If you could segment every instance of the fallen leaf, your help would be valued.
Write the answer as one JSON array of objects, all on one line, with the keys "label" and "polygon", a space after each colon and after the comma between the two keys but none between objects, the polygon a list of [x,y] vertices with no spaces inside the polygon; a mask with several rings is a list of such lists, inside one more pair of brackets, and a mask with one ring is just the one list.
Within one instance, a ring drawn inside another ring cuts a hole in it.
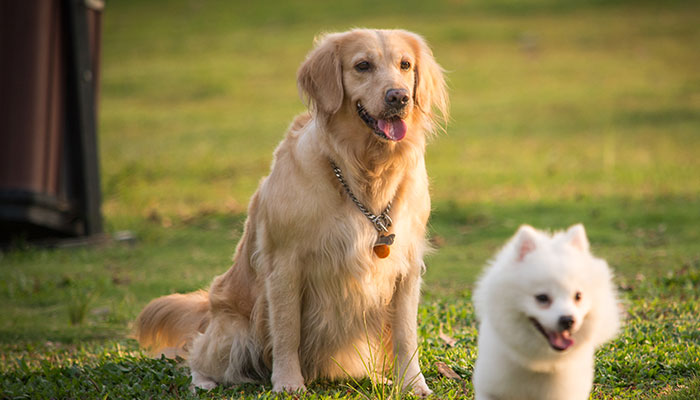
[{"label": "fallen leaf", "polygon": [[440,339],[446,344],[450,347],[454,347],[457,341],[457,340],[449,336],[442,332],[442,329],[440,329],[439,336]]},{"label": "fallen leaf", "polygon": [[445,363],[441,362],[436,362],[436,364],[435,364],[437,368],[439,373],[445,377],[448,378],[460,381],[463,379],[448,366]]},{"label": "fallen leaf", "polygon": [[455,372],[448,366],[443,362],[436,362],[435,364],[437,369],[440,374],[447,378],[452,379],[458,382],[461,386],[461,387],[465,399],[467,395],[466,381],[463,379]]}]

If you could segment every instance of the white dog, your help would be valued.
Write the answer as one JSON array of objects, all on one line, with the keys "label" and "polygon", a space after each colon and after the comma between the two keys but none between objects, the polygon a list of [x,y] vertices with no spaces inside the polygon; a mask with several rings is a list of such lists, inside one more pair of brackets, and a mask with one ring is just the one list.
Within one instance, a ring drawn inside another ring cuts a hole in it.
[{"label": "white dog", "polygon": [[522,225],[516,234],[498,254],[479,281],[473,295],[476,312],[480,322],[478,344],[479,352],[473,379],[476,400],[491,400],[526,399],[539,400],[588,399],[593,380],[595,348],[615,336],[620,324],[618,304],[607,262],[591,255],[584,227],[579,224],[571,227],[565,232],[550,235]]}]

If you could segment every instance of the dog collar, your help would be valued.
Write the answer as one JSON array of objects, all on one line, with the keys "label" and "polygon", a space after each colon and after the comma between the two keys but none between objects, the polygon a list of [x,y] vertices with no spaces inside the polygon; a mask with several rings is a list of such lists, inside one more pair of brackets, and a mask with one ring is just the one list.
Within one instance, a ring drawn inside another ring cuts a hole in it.
[{"label": "dog collar", "polygon": [[391,200],[382,213],[378,215],[371,213],[356,197],[343,177],[341,169],[331,160],[329,160],[335,176],[343,187],[350,198],[357,207],[372,224],[378,233],[378,238],[373,247],[374,253],[380,258],[387,258],[391,250],[389,246],[393,244],[395,238],[395,234],[389,234],[389,228],[393,222],[389,215],[392,204]]}]

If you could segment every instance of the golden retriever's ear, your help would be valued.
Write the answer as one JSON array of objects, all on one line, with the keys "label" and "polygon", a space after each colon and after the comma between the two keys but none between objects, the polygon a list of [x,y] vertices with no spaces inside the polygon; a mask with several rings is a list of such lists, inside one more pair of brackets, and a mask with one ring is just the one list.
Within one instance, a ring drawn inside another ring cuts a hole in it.
[{"label": "golden retriever's ear", "polygon": [[342,74],[341,63],[338,54],[338,35],[328,35],[317,41],[317,45],[309,54],[297,73],[297,81],[300,92],[308,98],[317,111],[329,114],[334,114],[340,109],[344,95],[342,81]]},{"label": "golden retriever's ear", "polygon": [[[445,79],[443,74],[443,70],[437,63],[434,58],[431,50],[423,38],[416,34],[403,31],[414,49],[416,55],[415,70],[414,68],[415,80],[413,98],[415,103],[427,118],[432,127],[438,122],[447,123],[449,116],[449,101]],[[440,116],[436,115],[433,110],[439,111]]]}]

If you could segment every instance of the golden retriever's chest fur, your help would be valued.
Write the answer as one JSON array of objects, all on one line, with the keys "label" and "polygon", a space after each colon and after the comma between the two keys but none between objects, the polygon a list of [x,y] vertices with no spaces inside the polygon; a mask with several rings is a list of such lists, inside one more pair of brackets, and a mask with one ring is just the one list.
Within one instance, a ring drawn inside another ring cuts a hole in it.
[{"label": "golden retriever's chest fur", "polygon": [[[404,275],[409,265],[400,247],[395,248],[387,259],[376,258],[369,245],[377,232],[364,230],[355,234],[359,243],[349,246],[340,242],[346,238],[336,238],[338,246],[330,246],[308,256],[304,278],[305,290],[302,297],[301,316],[302,324],[305,328],[301,335],[300,351],[302,368],[305,376],[318,376],[322,370],[324,375],[329,378],[344,377],[344,372],[338,368],[337,362],[348,372],[355,376],[366,374],[357,354],[359,350],[366,360],[369,346],[375,354],[381,343],[390,339],[390,333],[386,329],[390,323],[392,303],[397,281]],[[345,258],[327,257],[343,247],[347,248]],[[386,337],[380,338],[378,332],[383,332]]]},{"label": "golden retriever's chest fur", "polygon": [[315,290],[327,289],[325,294],[317,293],[325,299],[335,299],[340,307],[347,303],[357,304],[360,309],[373,308],[386,306],[391,301],[395,280],[404,272],[397,261],[402,258],[398,248],[388,259],[380,259],[372,252],[372,245],[377,235],[373,229],[359,229],[354,234],[350,228],[341,235],[336,235],[321,241],[318,250],[308,254],[305,258],[304,264],[308,266],[304,271],[304,279],[309,288],[308,295],[313,296]]}]

